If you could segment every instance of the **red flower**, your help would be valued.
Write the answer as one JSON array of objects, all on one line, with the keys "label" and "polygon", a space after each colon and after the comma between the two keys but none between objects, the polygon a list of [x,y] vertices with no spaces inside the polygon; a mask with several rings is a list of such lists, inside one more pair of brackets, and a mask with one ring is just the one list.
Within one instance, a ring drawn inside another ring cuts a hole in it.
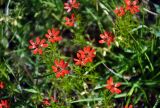
[{"label": "red flower", "polygon": [[95,53],[94,55],[95,52],[96,51],[89,46],[87,46],[82,49],[84,50],[79,50],[77,54],[77,60],[75,57],[74,60],[76,65],[80,65],[83,66],[87,64],[88,62],[92,62],[94,57],[95,57]]},{"label": "red flower", "polygon": [[126,10],[130,11],[132,15],[133,14],[134,14],[140,11],[139,8],[139,6],[137,6],[138,0],[134,0],[132,3],[131,0],[124,0],[126,5]]},{"label": "red flower", "polygon": [[133,106],[131,105],[128,106],[127,104],[124,108],[133,108]]},{"label": "red flower", "polygon": [[60,31],[55,29],[56,28],[52,28],[51,31],[49,28],[48,32],[49,33],[44,35],[48,38],[49,42],[54,43],[59,41],[63,39],[61,38],[63,37],[59,36]]},{"label": "red flower", "polygon": [[103,40],[99,40],[99,42],[100,44],[105,43],[107,43],[108,46],[110,46],[111,42],[115,41],[114,40],[114,36],[112,36],[112,33],[108,32],[105,31],[104,34],[100,34],[100,36],[102,39]]},{"label": "red flower", "polygon": [[65,25],[71,27],[73,27],[75,22],[75,17],[73,13],[71,16],[71,18],[66,17],[65,20],[66,20]]},{"label": "red flower", "polygon": [[2,82],[0,82],[0,89],[3,89],[4,87],[4,83]]},{"label": "red flower", "polygon": [[80,4],[81,3],[77,3],[76,0],[69,0],[69,2],[68,3],[64,3],[64,9],[66,9],[68,13],[69,12],[73,9],[71,8],[75,8],[78,9]]},{"label": "red flower", "polygon": [[54,98],[52,95],[50,99],[46,98],[44,98],[42,102],[44,104],[42,105],[49,106],[51,105],[51,102],[59,102],[55,99]]},{"label": "red flower", "polygon": [[32,42],[34,41],[32,40],[29,41],[31,45],[30,47],[29,45],[29,49],[33,49],[33,54],[38,54],[36,53],[42,54],[42,48],[45,48],[49,45],[44,43],[47,41],[44,39],[40,40],[40,37],[36,37],[36,42]]},{"label": "red flower", "polygon": [[106,81],[107,85],[106,88],[110,90],[111,93],[115,93],[120,94],[121,92],[121,90],[116,87],[118,87],[122,84],[121,83],[117,83],[115,84],[114,85],[113,80],[111,76],[107,81],[107,83]]},{"label": "red flower", "polygon": [[47,98],[43,99],[43,103],[42,101],[43,105],[48,106],[50,106],[51,105],[49,99],[45,99]]},{"label": "red flower", "polygon": [[56,73],[56,77],[58,78],[62,76],[63,77],[66,75],[64,74],[69,74],[69,71],[66,69],[68,65],[68,63],[65,63],[64,60],[59,60],[61,61],[55,60],[54,62],[55,66],[52,66],[53,71]]},{"label": "red flower", "polygon": [[10,107],[7,100],[1,100],[0,104],[0,108],[10,108]]},{"label": "red flower", "polygon": [[125,15],[125,9],[122,7],[118,7],[120,8],[116,7],[116,9],[114,11],[115,14],[120,17]]}]

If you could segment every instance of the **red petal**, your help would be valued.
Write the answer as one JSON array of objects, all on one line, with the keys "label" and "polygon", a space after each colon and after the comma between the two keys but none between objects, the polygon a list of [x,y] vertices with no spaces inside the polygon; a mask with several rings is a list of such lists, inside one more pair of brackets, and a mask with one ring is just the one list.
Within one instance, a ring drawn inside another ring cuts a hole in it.
[{"label": "red petal", "polygon": [[53,38],[52,38],[48,40],[52,43],[55,43],[55,39]]},{"label": "red petal", "polygon": [[65,17],[66,22],[70,21],[71,20],[67,17]]},{"label": "red petal", "polygon": [[111,85],[107,85],[106,88],[110,90],[112,87]]},{"label": "red petal", "polygon": [[74,58],[74,61],[79,61],[79,59]]},{"label": "red petal", "polygon": [[35,45],[36,44],[32,41],[34,40],[31,40],[29,41],[31,45]]},{"label": "red petal", "polygon": [[103,34],[100,34],[100,37],[103,39],[107,37]]},{"label": "red petal", "polygon": [[41,50],[43,49],[38,49],[39,54],[41,55],[43,51]]},{"label": "red petal", "polygon": [[129,108],[132,108],[133,106],[134,105],[129,105]]},{"label": "red petal", "polygon": [[56,37],[55,40],[58,41],[62,40],[62,37]]},{"label": "red petal", "polygon": [[111,41],[107,41],[107,45],[110,46],[111,45]]},{"label": "red petal", "polygon": [[72,0],[72,2],[70,3],[75,4],[76,2],[76,0]]},{"label": "red petal", "polygon": [[77,58],[80,58],[81,57],[80,53],[77,53]]},{"label": "red petal", "polygon": [[58,36],[60,32],[61,31],[57,31],[53,34],[56,36]]},{"label": "red petal", "polygon": [[61,75],[61,73],[56,73],[56,76],[58,79]]},{"label": "red petal", "polygon": [[37,54],[38,50],[38,48],[34,49],[36,50],[33,50],[33,54]]},{"label": "red petal", "polygon": [[114,88],[111,88],[110,91],[111,93],[115,93],[115,92]]},{"label": "red petal", "polygon": [[54,62],[56,66],[59,66],[59,63],[57,59],[54,61]]},{"label": "red petal", "polygon": [[106,42],[103,40],[99,40],[100,45],[101,44]]},{"label": "red petal", "polygon": [[42,47],[44,48],[48,47],[48,44],[43,44]]},{"label": "red petal", "polygon": [[40,44],[40,37],[36,37],[36,44]]},{"label": "red petal", "polygon": [[75,15],[73,13],[71,16],[72,21],[73,20],[74,20]]},{"label": "red petal", "polygon": [[126,5],[131,5],[131,1],[129,0],[124,0]]},{"label": "red petal", "polygon": [[84,55],[85,54],[83,50],[79,50],[78,53],[81,53],[79,54]]},{"label": "red petal", "polygon": [[64,60],[60,60],[59,65],[59,66],[63,68],[64,66]]},{"label": "red petal", "polygon": [[121,86],[121,83],[117,83],[116,82],[115,87],[117,87]]},{"label": "red petal", "polygon": [[117,88],[114,88],[115,93],[120,94],[121,92],[121,90]]},{"label": "red petal", "polygon": [[35,46],[34,44],[33,46],[29,46],[29,49],[33,49],[37,47]]},{"label": "red petal", "polygon": [[2,82],[0,82],[0,89],[3,89],[4,87],[4,83]]},{"label": "red petal", "polygon": [[65,75],[65,73],[63,72],[61,72],[61,76],[64,77]]},{"label": "red petal", "polygon": [[63,71],[66,73],[64,74],[69,74],[69,71],[67,70]]},{"label": "red petal", "polygon": [[82,62],[80,60],[76,62],[75,65],[82,65]]},{"label": "red petal", "polygon": [[46,34],[45,35],[46,38],[50,38],[50,35]]},{"label": "red petal", "polygon": [[53,36],[54,34],[55,36],[56,29],[52,28],[51,32]]},{"label": "red petal", "polygon": [[64,63],[63,68],[66,68],[68,65],[68,63]]},{"label": "red petal", "polygon": [[115,84],[113,82],[113,78],[111,76],[108,81],[107,79],[107,84],[111,85]]},{"label": "red petal", "polygon": [[[116,9],[114,11],[115,14],[119,13],[119,8],[117,6]],[[101,35],[100,37],[102,38]]]},{"label": "red petal", "polygon": [[45,38],[44,40],[43,38],[40,42],[40,45],[46,42]]},{"label": "red petal", "polygon": [[69,71],[67,70],[62,70],[61,72],[64,77],[65,74],[69,74]]},{"label": "red petal", "polygon": [[56,72],[57,72],[57,67],[56,66],[52,66],[53,71]]},{"label": "red petal", "polygon": [[69,0],[69,1],[72,5],[73,0]]},{"label": "red petal", "polygon": [[135,0],[131,3],[134,5],[137,5],[138,1],[139,0]]},{"label": "red petal", "polygon": [[51,37],[52,33],[50,29],[49,28],[48,31],[48,35],[50,35]]}]

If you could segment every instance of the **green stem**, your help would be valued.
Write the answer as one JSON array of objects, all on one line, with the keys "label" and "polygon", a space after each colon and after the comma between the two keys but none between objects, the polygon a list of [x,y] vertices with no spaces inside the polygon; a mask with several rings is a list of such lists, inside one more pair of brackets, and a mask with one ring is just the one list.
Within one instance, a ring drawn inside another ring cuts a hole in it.
[{"label": "green stem", "polygon": [[153,108],[157,108],[158,105],[160,101],[160,95],[159,95],[157,100],[154,106],[153,107]]},{"label": "green stem", "polygon": [[55,73],[51,73],[49,74],[48,74],[41,76],[34,77],[33,79],[38,79],[46,77],[51,75]]},{"label": "green stem", "polygon": [[[119,77],[120,78],[125,78],[123,76],[117,73],[113,70],[108,67],[107,65],[102,62],[102,63],[104,66],[105,67],[113,74]],[[101,58],[101,57],[98,56],[99,59],[103,61]]]},{"label": "green stem", "polygon": [[[145,53],[144,53],[146,58],[148,61],[150,65],[151,71],[154,71],[154,68],[147,54]],[[140,45],[138,41],[133,37],[131,33],[130,34],[131,36],[136,43],[139,47],[142,51],[143,49]]]},{"label": "green stem", "polygon": [[70,102],[72,105],[72,103],[85,102],[98,101],[102,101],[104,99],[102,98],[89,98],[87,99],[82,99],[75,101]]}]

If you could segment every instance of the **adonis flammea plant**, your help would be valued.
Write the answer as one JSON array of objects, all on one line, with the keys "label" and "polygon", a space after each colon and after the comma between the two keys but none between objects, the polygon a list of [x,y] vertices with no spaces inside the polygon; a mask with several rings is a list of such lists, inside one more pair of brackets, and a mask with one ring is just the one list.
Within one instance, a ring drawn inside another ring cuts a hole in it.
[{"label": "adonis flammea plant", "polygon": [[159,6],[159,0],[0,0],[0,7],[1,8],[0,15],[0,68],[0,108],[87,108],[85,107],[94,108],[147,108],[149,107],[158,108],[160,101],[159,85],[160,79],[160,60],[159,56],[160,52],[160,29]]}]

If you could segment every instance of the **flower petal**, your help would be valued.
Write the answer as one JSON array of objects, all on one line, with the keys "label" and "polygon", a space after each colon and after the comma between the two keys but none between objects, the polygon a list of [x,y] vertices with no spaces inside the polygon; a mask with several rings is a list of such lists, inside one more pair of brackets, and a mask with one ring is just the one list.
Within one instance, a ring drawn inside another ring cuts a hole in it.
[{"label": "flower petal", "polygon": [[36,44],[39,45],[40,43],[40,37],[36,37]]}]

